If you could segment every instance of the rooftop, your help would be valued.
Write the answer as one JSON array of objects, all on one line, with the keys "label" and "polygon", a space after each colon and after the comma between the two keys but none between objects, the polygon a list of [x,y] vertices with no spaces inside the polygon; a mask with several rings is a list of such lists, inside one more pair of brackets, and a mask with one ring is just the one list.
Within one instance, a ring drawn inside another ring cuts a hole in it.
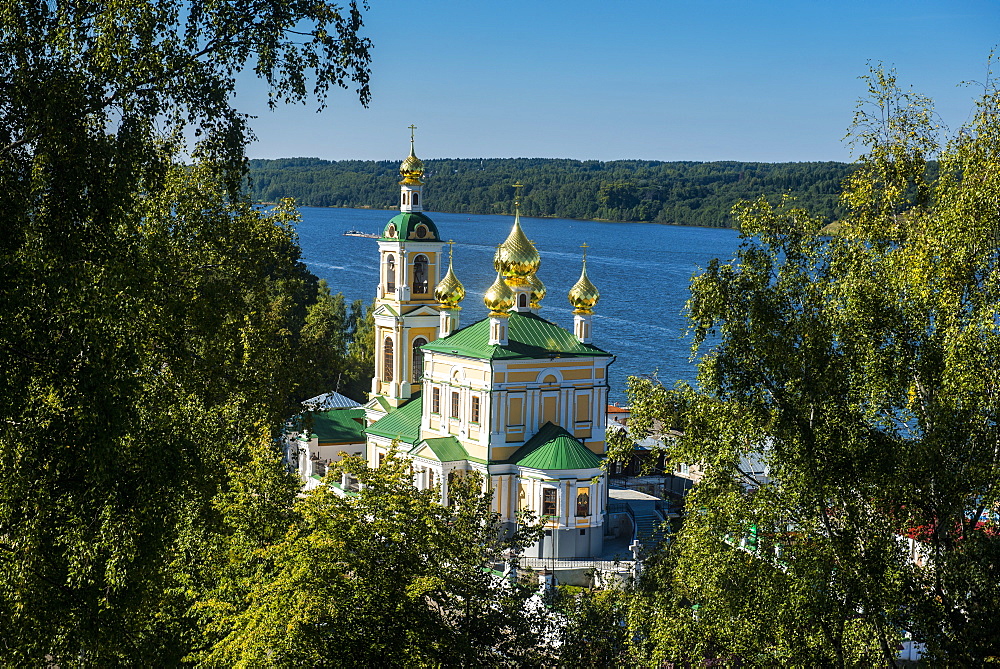
[{"label": "rooftop", "polygon": [[601,458],[592,452],[563,428],[548,421],[537,433],[507,459],[508,463],[533,469],[544,470],[595,469],[601,467]]},{"label": "rooftop", "polygon": [[511,312],[508,321],[508,345],[489,345],[490,333],[489,319],[482,320],[423,346],[423,350],[455,354],[480,359],[543,359],[555,357],[609,357],[610,354],[592,345],[580,343],[573,334],[563,328],[532,313]]},{"label": "rooftop", "polygon": [[422,398],[418,395],[395,410],[390,412],[384,417],[376,421],[366,429],[367,433],[398,440],[402,443],[415,444],[419,438],[422,407]]}]

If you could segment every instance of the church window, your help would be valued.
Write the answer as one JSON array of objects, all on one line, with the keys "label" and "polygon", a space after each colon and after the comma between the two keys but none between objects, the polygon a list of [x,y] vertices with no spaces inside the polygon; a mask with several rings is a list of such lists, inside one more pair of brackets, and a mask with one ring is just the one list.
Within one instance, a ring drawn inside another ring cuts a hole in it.
[{"label": "church window", "polygon": [[396,238],[396,228],[394,224],[390,224],[387,229],[386,233],[386,237],[391,238]]},{"label": "church window", "polygon": [[402,194],[402,204],[407,204],[408,200],[408,196],[407,192],[404,191]]},{"label": "church window", "polygon": [[527,305],[527,295],[523,293],[519,295],[519,307],[523,308],[528,306]]},{"label": "church window", "polygon": [[426,256],[422,255],[417,255],[414,261],[413,272],[413,284],[414,292],[418,294],[426,294],[428,291],[428,260]]},{"label": "church window", "polygon": [[386,263],[386,285],[387,291],[395,291],[395,259],[393,255],[388,255]]},{"label": "church window", "polygon": [[582,487],[577,489],[577,500],[576,517],[585,517],[590,515],[590,506],[589,487]]},{"label": "church window", "polygon": [[543,488],[542,509],[542,516],[557,516],[557,491],[553,488]]},{"label": "church window", "polygon": [[[419,193],[415,192],[413,192],[412,197],[412,204],[415,206],[419,204],[418,199],[419,201]],[[421,237],[423,236],[418,231],[418,236]]]},{"label": "church window", "polygon": [[436,387],[432,388],[432,406],[431,411],[435,414],[440,414],[440,389]]},{"label": "church window", "polygon": [[480,423],[480,397],[474,396],[471,400],[471,414],[470,421],[474,423]]},{"label": "church window", "polygon": [[451,419],[458,419],[459,415],[460,397],[458,391],[453,391],[451,397]]},{"label": "church window", "polygon": [[387,336],[384,341],[383,354],[383,380],[390,383],[393,379],[393,340]]},{"label": "church window", "polygon": [[413,372],[411,381],[415,383],[420,381],[423,375],[423,354],[420,348],[427,343],[426,339],[419,337],[413,341],[412,366]]}]

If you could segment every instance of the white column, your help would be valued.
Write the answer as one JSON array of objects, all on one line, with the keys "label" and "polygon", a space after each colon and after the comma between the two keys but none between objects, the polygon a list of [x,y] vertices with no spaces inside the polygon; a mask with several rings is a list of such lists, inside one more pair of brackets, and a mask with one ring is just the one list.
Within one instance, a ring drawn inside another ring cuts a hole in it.
[{"label": "white column", "polygon": [[489,344],[505,346],[508,344],[507,331],[507,316],[495,316],[490,314],[490,337]]},{"label": "white column", "polygon": [[574,334],[581,343],[588,344],[592,342],[592,314],[583,314],[574,312]]}]

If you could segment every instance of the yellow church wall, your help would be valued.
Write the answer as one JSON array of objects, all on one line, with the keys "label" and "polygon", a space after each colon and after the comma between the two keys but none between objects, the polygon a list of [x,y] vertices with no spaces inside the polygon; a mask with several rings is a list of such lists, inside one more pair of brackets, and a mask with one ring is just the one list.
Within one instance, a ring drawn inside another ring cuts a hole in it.
[{"label": "yellow church wall", "polygon": [[507,367],[508,371],[517,371],[529,369],[533,369],[537,372],[543,369],[576,367],[580,367],[582,362],[578,359],[556,359],[554,360],[534,360],[527,362],[510,362]]},{"label": "yellow church wall", "polygon": [[492,460],[505,460],[511,456],[520,446],[520,444],[514,446],[496,447],[492,448]]},{"label": "yellow church wall", "polygon": [[488,456],[487,447],[481,444],[464,440],[459,440],[468,453],[470,457],[482,460],[487,460]]},{"label": "yellow church wall", "polygon": [[565,380],[576,380],[591,379],[593,378],[592,369],[570,369],[560,372]]},{"label": "yellow church wall", "polygon": [[409,346],[408,348],[412,350],[412,345],[415,340],[422,337],[428,342],[433,341],[436,337],[436,330],[433,328],[414,328],[409,330]]},{"label": "yellow church wall", "polygon": [[504,383],[506,375],[504,372],[498,372],[494,374],[493,379],[494,383]]},{"label": "yellow church wall", "polygon": [[516,372],[512,371],[507,373],[508,383],[530,383],[536,381],[538,374],[538,370],[534,370],[529,372]]},{"label": "yellow church wall", "polygon": [[523,441],[523,430],[524,420],[523,409],[524,397],[509,397],[507,411],[506,441],[510,442]]},{"label": "yellow church wall", "polygon": [[543,396],[542,401],[542,417],[540,423],[543,424],[547,422],[559,423],[558,412],[558,397],[554,395],[549,396]]},{"label": "yellow church wall", "polygon": [[601,379],[605,377],[605,372],[604,368],[596,368],[595,371],[595,378]]},{"label": "yellow church wall", "polygon": [[585,446],[594,453],[598,455],[603,455],[605,451],[605,441],[590,441],[588,442],[584,442]]}]

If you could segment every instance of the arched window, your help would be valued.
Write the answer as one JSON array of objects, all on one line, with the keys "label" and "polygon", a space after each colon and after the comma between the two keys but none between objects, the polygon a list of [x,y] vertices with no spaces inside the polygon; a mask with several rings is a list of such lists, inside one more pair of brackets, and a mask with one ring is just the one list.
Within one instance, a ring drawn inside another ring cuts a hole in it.
[{"label": "arched window", "polygon": [[407,192],[405,191],[401,194],[402,198],[402,204],[407,204]]},{"label": "arched window", "polygon": [[519,307],[523,308],[527,307],[527,295],[523,293],[522,292],[519,296]]},{"label": "arched window", "polygon": [[387,292],[395,291],[395,259],[393,255],[388,255],[386,262],[386,288]]},{"label": "arched window", "polygon": [[393,342],[390,337],[386,337],[384,341],[383,356],[384,360],[383,373],[383,381],[390,382],[393,380]]},{"label": "arched window", "polygon": [[414,261],[413,270],[413,290],[415,294],[427,294],[429,285],[428,278],[428,260],[426,256],[422,255],[417,255]]},{"label": "arched window", "polygon": [[418,206],[419,193],[413,191],[412,196],[412,205],[416,206],[417,204]]},{"label": "arched window", "polygon": [[427,343],[426,339],[419,337],[413,341],[412,362],[412,382],[416,383],[420,381],[423,374],[423,355],[420,348]]}]

